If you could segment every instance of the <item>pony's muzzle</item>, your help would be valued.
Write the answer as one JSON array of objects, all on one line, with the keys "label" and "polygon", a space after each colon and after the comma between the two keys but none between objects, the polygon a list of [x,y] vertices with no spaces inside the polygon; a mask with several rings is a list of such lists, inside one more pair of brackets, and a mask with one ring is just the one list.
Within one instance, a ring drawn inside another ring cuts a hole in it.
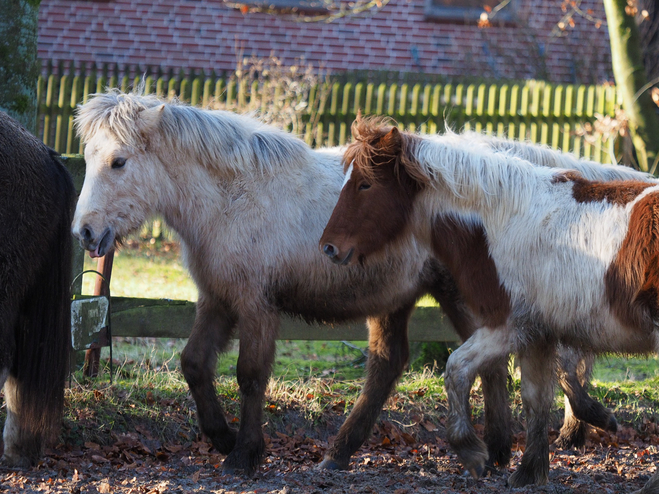
[{"label": "pony's muzzle", "polygon": [[91,257],[102,257],[110,250],[114,242],[114,233],[110,227],[105,228],[101,234],[97,235],[89,224],[85,224],[79,229],[74,229],[73,234],[80,242],[81,247],[89,251]]}]

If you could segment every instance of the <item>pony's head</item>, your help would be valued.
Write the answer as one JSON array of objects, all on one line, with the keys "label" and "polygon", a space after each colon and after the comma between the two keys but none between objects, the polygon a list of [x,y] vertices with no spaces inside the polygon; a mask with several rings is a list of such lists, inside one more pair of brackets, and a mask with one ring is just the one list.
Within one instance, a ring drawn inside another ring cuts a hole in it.
[{"label": "pony's head", "polygon": [[402,235],[410,218],[416,195],[430,182],[428,177],[413,158],[414,150],[420,138],[408,133],[403,133],[383,118],[359,118],[352,124],[352,133],[355,140],[347,149],[344,156],[344,166],[346,170],[346,178],[336,206],[320,240],[320,247],[323,253],[336,263],[347,264],[357,261],[362,262],[370,255],[379,251]]},{"label": "pony's head", "polygon": [[140,96],[133,94],[125,94],[115,90],[107,93],[94,95],[88,102],[79,108],[75,121],[78,132],[86,145],[85,150],[86,170],[84,183],[75,212],[72,230],[85,249],[89,250],[92,257],[103,256],[112,248],[116,240],[138,228],[151,213],[158,194],[157,189],[162,186],[162,167],[158,165],[158,157],[149,151],[150,144],[157,135],[157,130],[164,113],[169,111],[164,103],[154,96]]}]

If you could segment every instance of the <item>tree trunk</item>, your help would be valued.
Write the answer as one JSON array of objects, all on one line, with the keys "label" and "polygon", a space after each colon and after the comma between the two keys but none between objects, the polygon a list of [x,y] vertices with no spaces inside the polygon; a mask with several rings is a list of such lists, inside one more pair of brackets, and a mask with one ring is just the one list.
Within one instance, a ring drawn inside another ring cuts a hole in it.
[{"label": "tree trunk", "polygon": [[39,67],[37,55],[38,15],[40,0],[0,0],[0,109],[19,121],[32,133],[36,133],[37,115],[36,89],[39,72]]},{"label": "tree trunk", "polygon": [[625,10],[627,4],[627,0],[604,0],[611,46],[613,72],[618,90],[622,96],[623,107],[628,117],[633,142],[636,152],[639,166],[642,170],[657,174],[657,162],[659,158],[659,118],[656,113],[656,106],[652,101],[649,91],[644,87],[647,82],[640,47],[638,28],[633,15],[628,15]]}]

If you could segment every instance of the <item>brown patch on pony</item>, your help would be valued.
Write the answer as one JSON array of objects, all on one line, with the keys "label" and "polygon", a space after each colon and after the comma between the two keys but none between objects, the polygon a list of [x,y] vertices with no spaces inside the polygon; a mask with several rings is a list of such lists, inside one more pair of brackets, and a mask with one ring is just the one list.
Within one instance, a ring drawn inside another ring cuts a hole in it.
[{"label": "brown patch on pony", "polygon": [[610,204],[623,206],[634,200],[639,195],[647,188],[657,184],[638,181],[613,181],[607,182],[591,181],[584,178],[577,172],[569,171],[557,174],[552,181],[554,183],[562,183],[570,181],[574,182],[573,189],[573,196],[576,201],[580,203],[608,201]]},{"label": "brown patch on pony", "polygon": [[454,216],[440,216],[434,222],[431,235],[431,243],[434,254],[447,266],[468,306],[483,319],[484,324],[491,327],[501,326],[507,321],[511,310],[510,298],[499,279],[495,264],[490,255],[485,231],[481,225],[466,225]]},{"label": "brown patch on pony", "polygon": [[620,249],[605,275],[605,284],[608,301],[615,316],[626,326],[650,332],[654,329],[654,322],[659,316],[659,193],[655,192],[647,195],[634,205],[629,222],[628,231]]}]

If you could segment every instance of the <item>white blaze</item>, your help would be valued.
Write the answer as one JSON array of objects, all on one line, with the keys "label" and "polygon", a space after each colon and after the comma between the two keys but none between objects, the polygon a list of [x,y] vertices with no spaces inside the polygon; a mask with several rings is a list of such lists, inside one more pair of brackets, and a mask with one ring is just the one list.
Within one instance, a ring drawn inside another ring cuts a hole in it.
[{"label": "white blaze", "polygon": [[345,187],[349,180],[350,180],[353,169],[353,164],[351,163],[346,173],[343,184],[342,185],[342,189]]}]

